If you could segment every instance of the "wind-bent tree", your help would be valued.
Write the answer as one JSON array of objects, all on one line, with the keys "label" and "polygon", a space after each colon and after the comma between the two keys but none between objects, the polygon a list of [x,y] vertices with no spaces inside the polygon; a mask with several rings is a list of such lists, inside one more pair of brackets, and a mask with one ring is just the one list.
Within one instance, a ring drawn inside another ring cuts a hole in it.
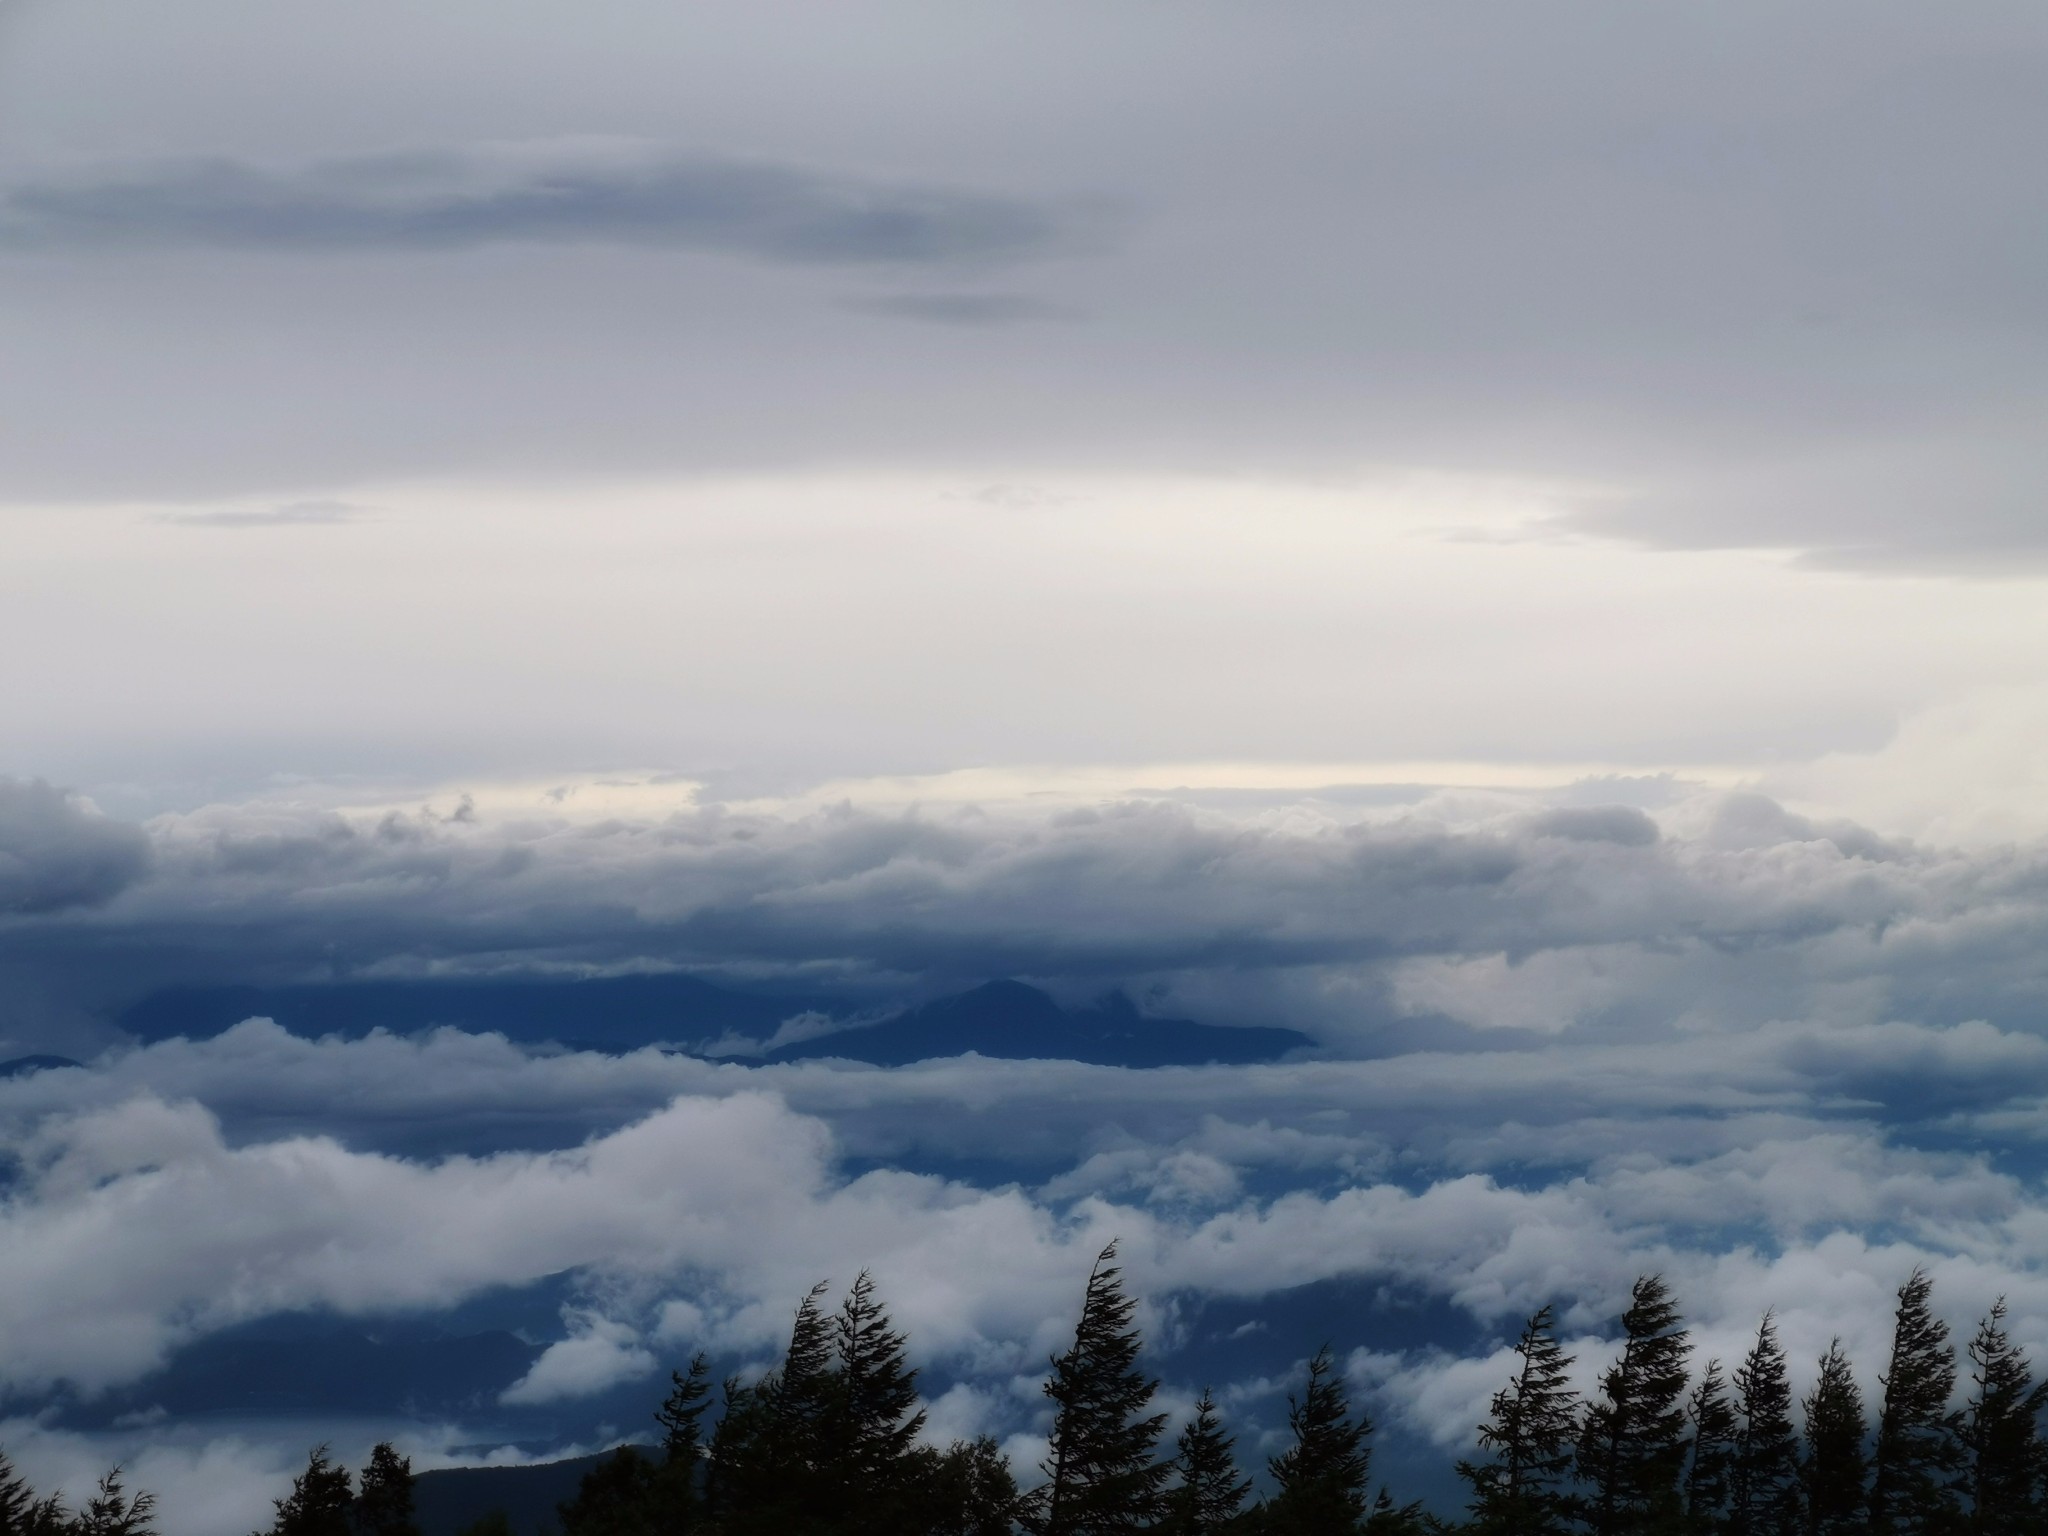
[{"label": "wind-bent tree", "polygon": [[1777,1337],[1773,1313],[1765,1311],[1754,1343],[1733,1376],[1740,1425],[1731,1481],[1730,1530],[1733,1536],[1798,1536],[1803,1528],[1798,1437],[1791,1418],[1792,1398],[1785,1357]]},{"label": "wind-bent tree", "polygon": [[361,1473],[353,1521],[360,1536],[421,1536],[414,1512],[414,1476],[409,1458],[400,1455],[390,1442],[378,1443]]},{"label": "wind-bent tree", "polygon": [[1578,1445],[1577,1468],[1588,1489],[1585,1522],[1592,1536],[1623,1536],[1674,1529],[1680,1522],[1682,1510],[1679,1485],[1686,1454],[1684,1398],[1689,1344],[1667,1288],[1659,1275],[1638,1278],[1622,1322],[1625,1339],[1622,1355],[1600,1380],[1600,1395],[1588,1406]]},{"label": "wind-bent tree", "polygon": [[127,1492],[122,1481],[122,1468],[117,1464],[100,1478],[94,1494],[71,1520],[67,1528],[71,1536],[154,1536],[155,1496],[147,1491]]},{"label": "wind-bent tree", "polygon": [[1838,1338],[1820,1360],[1815,1386],[1804,1401],[1806,1453],[1800,1474],[1809,1536],[1849,1536],[1866,1528],[1867,1502],[1865,1445],[1867,1425],[1861,1394]]},{"label": "wind-bent tree", "polygon": [[1164,1536],[1216,1536],[1241,1514],[1252,1481],[1242,1476],[1235,1458],[1234,1438],[1224,1431],[1211,1391],[1205,1388],[1197,1402],[1195,1417],[1182,1429],[1172,1464],[1172,1485],[1164,1495],[1164,1512],[1157,1529]]},{"label": "wind-bent tree", "polygon": [[706,1451],[702,1419],[709,1408],[710,1384],[708,1360],[701,1351],[695,1354],[684,1372],[671,1371],[671,1390],[654,1415],[662,1430],[661,1457],[654,1475],[652,1493],[656,1527],[664,1532],[681,1533],[697,1529],[703,1522],[703,1502],[697,1486]]},{"label": "wind-bent tree", "polygon": [[1957,1434],[1958,1416],[1947,1408],[1956,1383],[1956,1363],[1946,1324],[1933,1316],[1929,1304],[1933,1281],[1917,1267],[1899,1290],[1890,1368],[1881,1380],[1885,1390],[1872,1461],[1869,1515],[1873,1536],[1930,1536],[1954,1523],[1957,1513],[1951,1486],[1964,1460]]},{"label": "wind-bent tree", "polygon": [[1461,1460],[1455,1470],[1471,1486],[1470,1523],[1475,1536],[1556,1536],[1567,1530],[1574,1504],[1568,1489],[1578,1417],[1578,1398],[1568,1379],[1573,1360],[1554,1337],[1552,1308],[1546,1305],[1528,1320],[1514,1349],[1520,1362],[1510,1383],[1491,1399],[1490,1420],[1478,1427],[1478,1440],[1493,1459],[1482,1464]]},{"label": "wind-bent tree", "polygon": [[750,1387],[728,1380],[725,1389],[725,1411],[714,1433],[706,1497],[712,1513],[733,1536],[757,1532],[775,1536],[824,1523],[835,1509],[830,1473],[831,1431],[837,1408],[838,1378],[834,1366],[834,1328],[819,1305],[828,1283],[820,1282],[809,1291],[796,1312],[788,1348],[781,1366]]},{"label": "wind-bent tree", "polygon": [[1372,1424],[1363,1412],[1354,1417],[1328,1344],[1323,1346],[1309,1363],[1303,1395],[1289,1400],[1289,1425],[1293,1438],[1286,1450],[1268,1462],[1276,1493],[1266,1506],[1266,1529],[1275,1536],[1336,1536],[1361,1530],[1366,1516]]},{"label": "wind-bent tree", "polygon": [[1048,1452],[1042,1467],[1046,1480],[1028,1513],[1032,1528],[1043,1536],[1105,1536],[1142,1530],[1154,1519],[1168,1466],[1153,1459],[1166,1416],[1147,1412],[1158,1383],[1137,1369],[1141,1338],[1132,1321],[1137,1303],[1122,1291],[1114,1241],[1100,1253],[1089,1276],[1073,1347],[1055,1359],[1043,1392],[1056,1404]]},{"label": "wind-bent tree", "polygon": [[1690,1453],[1684,1483],[1684,1504],[1687,1526],[1693,1532],[1713,1532],[1722,1529],[1727,1522],[1740,1427],[1735,1407],[1729,1397],[1719,1360],[1709,1360],[1687,1403],[1687,1416],[1692,1428]]},{"label": "wind-bent tree", "polygon": [[827,1480],[838,1526],[845,1531],[894,1536],[907,1527],[911,1494],[909,1454],[926,1420],[916,1389],[916,1371],[906,1364],[906,1340],[893,1327],[867,1271],[861,1271],[847,1294],[835,1324],[837,1379],[827,1418]]},{"label": "wind-bent tree", "polygon": [[354,1500],[348,1468],[332,1461],[325,1443],[310,1450],[306,1470],[295,1479],[290,1494],[274,1502],[276,1515],[268,1536],[353,1536],[351,1518]]},{"label": "wind-bent tree", "polygon": [[37,1536],[60,1527],[64,1520],[61,1503],[55,1499],[39,1500],[30,1484],[14,1467],[4,1451],[0,1451],[0,1536]]},{"label": "wind-bent tree", "polygon": [[2005,1331],[2006,1303],[2000,1296],[1981,1323],[1968,1348],[1974,1386],[1962,1415],[1961,1438],[1966,1458],[1966,1484],[1971,1502],[1970,1529],[1982,1536],[2018,1536],[2023,1531],[2041,1527],[2037,1490],[2043,1470],[2043,1447],[2038,1434],[2038,1419],[2048,1401],[2048,1383],[2033,1384],[2029,1363]]}]

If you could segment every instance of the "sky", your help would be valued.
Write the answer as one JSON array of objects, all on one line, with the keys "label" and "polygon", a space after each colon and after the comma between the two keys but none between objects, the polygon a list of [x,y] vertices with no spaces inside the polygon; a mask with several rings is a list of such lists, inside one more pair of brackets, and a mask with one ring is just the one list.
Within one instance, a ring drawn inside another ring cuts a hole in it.
[{"label": "sky", "polygon": [[[2038,1153],[2048,1092],[2048,596],[2044,13],[2028,4],[1276,4],[759,4],[0,0],[0,1057],[53,1052],[88,1066],[0,1080],[4,1443],[45,1477],[80,1479],[117,1449],[163,1489],[169,1536],[259,1517],[312,1432],[179,1421],[73,1428],[49,1404],[105,1401],[214,1335],[285,1316],[434,1320],[547,1281],[542,1360],[498,1405],[600,1403],[694,1341],[759,1356],[809,1281],[873,1266],[946,1392],[933,1423],[1032,1444],[1035,1370],[1104,1235],[1120,1235],[1157,1327],[1193,1351],[1215,1309],[1334,1284],[1399,1288],[1467,1329],[1342,1339],[1356,1389],[1417,1444],[1461,1448],[1519,1320],[1556,1299],[1594,1367],[1632,1275],[1659,1266],[1721,1354],[1773,1303],[1800,1368],[1845,1329],[1871,1391],[1886,1297],[1922,1261],[1959,1328],[2007,1291],[2023,1338],[2048,1350]],[[485,1029],[308,1039],[256,1018],[207,1040],[138,1040],[124,1012],[166,988],[673,972],[820,1001],[822,1027],[1013,976],[1077,1004],[1119,989],[1150,1014],[1302,1029],[1314,1048],[1266,1067],[1137,1070],[965,1060],[889,1070],[548,1049]],[[1284,1370],[1321,1341],[1280,1339],[1225,1400],[1270,1427]],[[488,1426],[401,1425],[423,1461],[488,1442]]]}]

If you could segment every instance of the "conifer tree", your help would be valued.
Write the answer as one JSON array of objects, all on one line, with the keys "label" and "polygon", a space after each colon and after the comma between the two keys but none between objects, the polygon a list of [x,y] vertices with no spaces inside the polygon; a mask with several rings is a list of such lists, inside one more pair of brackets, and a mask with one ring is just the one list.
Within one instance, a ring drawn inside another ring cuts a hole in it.
[{"label": "conifer tree", "polygon": [[1684,1499],[1687,1527],[1693,1532],[1717,1532],[1727,1525],[1740,1428],[1737,1412],[1729,1396],[1718,1360],[1709,1360],[1687,1403],[1687,1416],[1691,1426],[1691,1445],[1685,1480]]},{"label": "conifer tree", "polygon": [[348,1468],[332,1461],[324,1443],[311,1449],[306,1470],[295,1479],[290,1494],[275,1501],[276,1514],[269,1536],[350,1536],[353,1499]]},{"label": "conifer tree", "polygon": [[414,1478],[409,1458],[400,1455],[389,1441],[375,1445],[360,1476],[354,1523],[360,1536],[421,1536],[414,1514]]},{"label": "conifer tree", "polygon": [[1249,1478],[1242,1477],[1234,1456],[1234,1438],[1224,1431],[1211,1391],[1205,1388],[1197,1402],[1195,1416],[1181,1431],[1172,1465],[1174,1483],[1165,1495],[1164,1515],[1157,1529],[1167,1536],[1215,1536],[1240,1515],[1252,1484]]},{"label": "conifer tree", "polygon": [[923,1446],[911,1451],[912,1483],[920,1491],[904,1529],[925,1536],[1013,1536],[1020,1500],[1009,1463],[992,1437],[982,1436],[970,1441],[958,1441],[942,1453]]},{"label": "conifer tree", "polygon": [[727,1377],[722,1384],[722,1411],[710,1438],[703,1498],[706,1515],[713,1523],[736,1528],[741,1526],[762,1485],[769,1480],[764,1464],[773,1375],[749,1386],[736,1377]]},{"label": "conifer tree", "polygon": [[1484,1464],[1460,1461],[1456,1469],[1472,1488],[1471,1524],[1476,1536],[1553,1536],[1566,1530],[1573,1502],[1565,1487],[1572,1467],[1572,1446],[1578,1420],[1577,1394],[1567,1381],[1573,1361],[1554,1337],[1552,1308],[1546,1305],[1528,1320],[1514,1349],[1520,1361],[1512,1381],[1491,1399],[1490,1420],[1478,1427],[1478,1440],[1494,1459]]},{"label": "conifer tree", "polygon": [[154,1536],[155,1496],[147,1491],[127,1492],[122,1481],[122,1468],[117,1464],[102,1476],[93,1495],[70,1522],[68,1528],[72,1536]]},{"label": "conifer tree", "polygon": [[583,1476],[574,1499],[557,1505],[557,1515],[563,1536],[655,1536],[653,1488],[657,1467],[636,1445],[622,1445]]},{"label": "conifer tree", "polygon": [[894,1536],[904,1527],[909,1496],[910,1452],[927,1417],[918,1404],[915,1370],[906,1363],[906,1339],[893,1327],[868,1272],[862,1270],[848,1292],[835,1324],[837,1376],[828,1425],[828,1471],[831,1497],[840,1529]]},{"label": "conifer tree", "polygon": [[678,1533],[696,1530],[702,1519],[702,1504],[697,1481],[706,1456],[702,1420],[709,1406],[709,1365],[701,1350],[692,1357],[686,1372],[671,1372],[671,1391],[653,1416],[662,1429],[661,1457],[655,1473],[652,1494],[655,1524],[663,1532]]},{"label": "conifer tree", "polygon": [[1820,1360],[1815,1386],[1803,1402],[1806,1432],[1806,1452],[1802,1468],[1801,1487],[1809,1536],[1849,1536],[1866,1528],[1867,1504],[1865,1445],[1867,1425],[1861,1394],[1838,1338]]},{"label": "conifer tree", "polygon": [[1731,1483],[1730,1529],[1734,1536],[1798,1536],[1803,1527],[1798,1440],[1791,1416],[1792,1398],[1785,1357],[1778,1341],[1773,1313],[1765,1311],[1754,1344],[1733,1376],[1740,1426]]},{"label": "conifer tree", "polygon": [[795,1314],[789,1347],[781,1365],[748,1388],[728,1381],[726,1411],[715,1432],[708,1495],[718,1518],[737,1536],[753,1532],[786,1533],[827,1520],[834,1507],[826,1463],[838,1384],[833,1365],[833,1325],[818,1304],[828,1285],[822,1281],[808,1292]]},{"label": "conifer tree", "polygon": [[1144,1529],[1153,1519],[1169,1466],[1153,1460],[1166,1415],[1146,1413],[1158,1384],[1136,1367],[1142,1340],[1132,1321],[1137,1303],[1122,1292],[1113,1241],[1099,1255],[1089,1277],[1073,1346],[1054,1361],[1043,1392],[1056,1404],[1042,1486],[1027,1515],[1039,1536],[1110,1536]]},{"label": "conifer tree", "polygon": [[1588,1489],[1585,1519],[1592,1536],[1626,1536],[1672,1529],[1681,1521],[1679,1484],[1686,1453],[1684,1404],[1688,1343],[1666,1286],[1658,1275],[1638,1278],[1622,1322],[1625,1338],[1623,1354],[1601,1379],[1599,1397],[1589,1404],[1579,1441],[1577,1467]]},{"label": "conifer tree", "polygon": [[692,1357],[686,1372],[671,1372],[671,1392],[654,1414],[663,1432],[662,1448],[664,1461],[695,1467],[703,1457],[702,1419],[709,1406],[709,1365],[701,1350]]},{"label": "conifer tree", "polygon": [[834,1408],[833,1327],[818,1304],[829,1283],[821,1280],[807,1293],[794,1318],[790,1345],[770,1393],[771,1456],[782,1477],[803,1480],[813,1476],[827,1456],[823,1443]]},{"label": "conifer tree", "polygon": [[2043,1467],[2043,1447],[2038,1436],[2038,1417],[2048,1403],[2048,1383],[2033,1384],[2029,1363],[2005,1331],[2006,1303],[2001,1296],[1981,1323],[1968,1348],[1974,1386],[1963,1414],[1961,1433],[1967,1461],[1966,1484],[1971,1503],[1970,1529],[1979,1536],[2014,1536],[2040,1524],[2035,1490]]},{"label": "conifer tree", "polygon": [[1382,1487],[1363,1526],[1364,1536],[1439,1536],[1443,1528],[1434,1518],[1425,1513],[1419,1500],[1396,1505],[1389,1490]]},{"label": "conifer tree", "polygon": [[36,1500],[33,1488],[14,1466],[4,1451],[0,1449],[0,1536],[17,1536],[26,1528]]},{"label": "conifer tree", "polygon": [[1294,1441],[1268,1465],[1277,1490],[1267,1506],[1267,1529],[1277,1536],[1333,1536],[1362,1530],[1367,1508],[1371,1422],[1362,1412],[1355,1419],[1327,1344],[1309,1361],[1307,1382],[1300,1399],[1289,1398],[1289,1425]]},{"label": "conifer tree", "polygon": [[1923,1270],[1916,1268],[1899,1290],[1890,1368],[1881,1381],[1885,1389],[1872,1461],[1869,1513],[1873,1536],[1929,1536],[1954,1522],[1956,1511],[1951,1485],[1963,1463],[1956,1415],[1947,1408],[1956,1383],[1956,1363],[1946,1324],[1933,1316],[1929,1304],[1932,1282]]}]

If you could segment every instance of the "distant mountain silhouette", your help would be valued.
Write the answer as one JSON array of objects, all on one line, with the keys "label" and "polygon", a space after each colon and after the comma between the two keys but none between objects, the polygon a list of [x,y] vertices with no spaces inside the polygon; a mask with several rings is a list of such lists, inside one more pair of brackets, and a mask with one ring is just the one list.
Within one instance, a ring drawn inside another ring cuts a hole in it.
[{"label": "distant mountain silhouette", "polygon": [[1055,1059],[1134,1068],[1271,1061],[1314,1043],[1308,1036],[1285,1028],[1216,1026],[1183,1019],[1146,1017],[1122,993],[1114,993],[1091,1007],[1066,1010],[1044,991],[1013,980],[1001,980],[919,1006],[881,1021],[778,1047],[760,1059],[775,1062],[832,1057],[888,1066],[973,1053],[1001,1059]]},{"label": "distant mountain silhouette", "polygon": [[851,1004],[826,995],[772,995],[730,990],[685,974],[657,974],[593,979],[398,980],[269,986],[185,987],[152,994],[120,1015],[115,1022],[144,1040],[210,1037],[249,1017],[267,1017],[299,1036],[359,1036],[379,1027],[404,1035],[444,1025],[475,1032],[493,1031],[523,1043],[551,1042],[590,1050],[625,1051],[652,1044],[709,1041],[730,1031],[755,1039],[770,1038],[781,1021],[808,1010],[845,1011]]},{"label": "distant mountain silhouette", "polygon": [[[296,1035],[360,1037],[378,1027],[406,1035],[438,1026],[497,1032],[514,1041],[619,1053],[659,1043],[700,1050],[729,1035],[756,1041],[772,1039],[782,1022],[805,1012],[846,1015],[857,1005],[848,998],[824,994],[763,994],[730,990],[685,974],[575,980],[395,981],[171,989],[145,998],[118,1017],[117,1023],[145,1041],[210,1037],[249,1017],[268,1017]],[[747,1064],[833,1057],[887,1066],[968,1053],[1007,1059],[1064,1059],[1125,1068],[1272,1061],[1313,1041],[1288,1028],[1223,1026],[1143,1015],[1119,992],[1090,1007],[1066,1010],[1041,989],[1004,979],[908,1009],[871,1023],[779,1047],[766,1054],[721,1053],[721,1058]],[[74,1064],[58,1057],[24,1057],[10,1069]]]},{"label": "distant mountain silhouette", "polygon": [[51,1054],[32,1054],[0,1062],[0,1078],[10,1078],[38,1071],[63,1068],[79,1068],[83,1064],[70,1058]]},{"label": "distant mountain silhouette", "polygon": [[454,1536],[494,1510],[505,1510],[516,1536],[535,1536],[558,1529],[555,1507],[575,1497],[584,1475],[607,1457],[609,1452],[566,1460],[522,1466],[448,1468],[418,1473],[414,1487],[415,1517],[422,1536]]}]

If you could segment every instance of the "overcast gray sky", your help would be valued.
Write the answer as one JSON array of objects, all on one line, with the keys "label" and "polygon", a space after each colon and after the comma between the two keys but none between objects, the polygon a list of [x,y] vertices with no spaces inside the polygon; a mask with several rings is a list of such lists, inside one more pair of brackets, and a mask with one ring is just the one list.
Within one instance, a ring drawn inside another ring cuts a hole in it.
[{"label": "overcast gray sky", "polygon": [[[927,1360],[958,1373],[933,1432],[1000,1434],[1034,1460],[1036,1376],[1085,1260],[1113,1230],[1147,1294],[1238,1298],[1348,1276],[1430,1299],[1492,1338],[1556,1299],[1591,1371],[1630,1277],[1661,1267],[1724,1358],[1774,1303],[1800,1369],[1845,1329],[1873,1392],[1890,1287],[1926,1262],[1958,1328],[2003,1290],[2035,1359],[2048,1344],[2037,1170],[2048,1086],[2040,957],[2048,948],[2047,10],[2037,3],[1354,3],[678,4],[671,0],[0,0],[0,1055],[58,1049],[93,1065],[0,1080],[0,1150],[23,1172],[0,1217],[0,1377],[30,1389],[131,1384],[209,1332],[296,1309],[422,1315],[564,1274],[570,1300],[524,1393],[583,1401],[699,1340],[737,1361],[766,1349],[804,1284],[874,1264]],[[211,1041],[136,1044],[114,1019],[170,984],[665,969],[904,1001],[1018,974],[1074,1001],[1120,986],[1150,1010],[1308,1031],[1306,1060],[1181,1073],[961,1061],[888,1072],[524,1049],[490,1033],[304,1041],[254,1019]],[[114,1454],[163,1493],[172,1536],[259,1521],[314,1429],[159,1423],[95,1438],[19,1417],[0,1426],[35,1477],[80,1488]],[[1484,1341],[1457,1359],[1419,1341],[1345,1362],[1371,1411],[1452,1455],[1502,1376]],[[423,1464],[492,1431],[410,1424]],[[1279,1424],[1273,1379],[1227,1400]]]},{"label": "overcast gray sky", "polygon": [[[1762,771],[1871,752],[1943,710],[1973,711],[1999,765],[2029,754],[2043,686],[2042,219],[2044,16],[2026,5],[1153,5],[255,4],[14,3],[0,17],[0,511],[11,527],[0,628],[11,720],[0,768],[53,775],[139,809],[351,775],[407,784],[636,768],[780,787],[888,773],[1099,764],[1479,763]],[[1853,809],[1930,824],[1868,787]]]}]

